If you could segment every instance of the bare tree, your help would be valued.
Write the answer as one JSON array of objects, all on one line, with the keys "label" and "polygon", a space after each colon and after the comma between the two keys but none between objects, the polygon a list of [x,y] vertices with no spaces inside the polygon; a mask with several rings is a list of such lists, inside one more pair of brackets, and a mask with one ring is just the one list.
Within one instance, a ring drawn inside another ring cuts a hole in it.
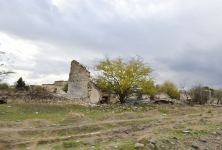
[{"label": "bare tree", "polygon": [[7,69],[6,68],[6,62],[10,61],[8,60],[10,59],[5,56],[5,52],[1,51],[0,52],[0,82],[4,80],[8,75],[14,73],[14,72]]},{"label": "bare tree", "polygon": [[214,91],[214,97],[217,101],[217,104],[222,104],[222,89],[217,89],[215,90]]},{"label": "bare tree", "polygon": [[208,103],[212,97],[213,89],[209,88],[210,87],[206,87],[199,85],[197,86],[193,86],[195,87],[191,88],[190,92],[192,100],[192,103],[201,104],[201,105],[204,104]]}]

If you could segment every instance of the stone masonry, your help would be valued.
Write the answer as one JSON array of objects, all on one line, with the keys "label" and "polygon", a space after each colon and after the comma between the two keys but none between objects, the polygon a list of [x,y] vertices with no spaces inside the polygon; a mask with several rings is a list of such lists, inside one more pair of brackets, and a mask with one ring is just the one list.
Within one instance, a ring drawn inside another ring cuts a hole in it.
[{"label": "stone masonry", "polygon": [[90,78],[90,72],[82,65],[78,62],[74,60],[71,63],[71,67],[69,76],[68,85],[68,91],[66,97],[69,99],[78,100],[82,100],[86,102],[94,103],[98,103],[100,101],[101,97],[100,91],[92,82]]},{"label": "stone masonry", "polygon": [[68,85],[68,89],[67,96],[72,99],[77,99],[81,98],[83,99],[89,97],[88,88],[88,84],[90,81],[90,72],[82,65],[78,62],[74,60],[74,61],[71,62],[71,67],[69,76]]}]

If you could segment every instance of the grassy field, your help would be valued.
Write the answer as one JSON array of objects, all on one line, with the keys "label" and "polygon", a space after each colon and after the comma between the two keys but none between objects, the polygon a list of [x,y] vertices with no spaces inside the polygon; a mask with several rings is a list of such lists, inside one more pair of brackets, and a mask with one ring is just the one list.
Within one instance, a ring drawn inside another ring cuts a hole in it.
[{"label": "grassy field", "polygon": [[[139,105],[135,106],[123,105],[110,105],[91,107],[71,104],[67,105],[55,104],[33,104],[17,103],[13,102],[6,105],[0,105],[0,149],[19,149],[23,150],[27,149],[40,150],[53,150],[74,149],[89,150],[93,149],[110,150],[115,149],[122,150],[145,149],[158,150],[167,149],[199,149],[208,147],[211,148],[221,148],[220,133],[222,126],[222,108],[210,106],[196,106],[192,107],[186,106],[162,105]],[[142,144],[141,148],[135,148],[136,143]],[[200,143],[202,138],[208,141]],[[216,144],[214,137],[218,140]],[[207,142],[207,146],[203,145]]]}]

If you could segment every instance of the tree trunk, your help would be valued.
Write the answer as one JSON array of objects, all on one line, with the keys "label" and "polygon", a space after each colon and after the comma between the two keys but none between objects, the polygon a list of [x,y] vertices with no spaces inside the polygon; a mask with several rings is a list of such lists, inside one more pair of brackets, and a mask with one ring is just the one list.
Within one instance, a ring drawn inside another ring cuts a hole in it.
[{"label": "tree trunk", "polygon": [[119,99],[121,103],[121,104],[125,103],[125,101],[126,95],[122,94],[119,95]]}]

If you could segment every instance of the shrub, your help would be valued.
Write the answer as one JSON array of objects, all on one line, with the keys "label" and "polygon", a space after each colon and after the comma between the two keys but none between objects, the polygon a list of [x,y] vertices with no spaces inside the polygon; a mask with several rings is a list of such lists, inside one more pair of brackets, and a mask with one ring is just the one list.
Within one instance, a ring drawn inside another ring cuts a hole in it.
[{"label": "shrub", "polygon": [[170,81],[167,81],[165,82],[161,85],[159,86],[159,90],[157,91],[162,92],[167,94],[171,97],[169,98],[178,99],[179,99],[180,95],[179,91],[177,87],[174,83]]},{"label": "shrub", "polygon": [[63,88],[63,91],[67,93],[68,91],[68,84],[67,82]]},{"label": "shrub", "polygon": [[33,86],[29,92],[29,95],[31,99],[53,99],[53,95],[52,95],[44,88],[40,86],[35,86],[34,88]]},{"label": "shrub", "polygon": [[9,89],[9,85],[6,83],[1,83],[0,86],[0,90],[8,90]]},{"label": "shrub", "polygon": [[157,92],[157,89],[155,85],[153,80],[145,80],[147,81],[143,81],[140,85],[140,87],[141,89],[137,91],[136,92],[139,98],[141,98],[143,94],[145,95],[149,95],[151,99],[152,99]]}]

